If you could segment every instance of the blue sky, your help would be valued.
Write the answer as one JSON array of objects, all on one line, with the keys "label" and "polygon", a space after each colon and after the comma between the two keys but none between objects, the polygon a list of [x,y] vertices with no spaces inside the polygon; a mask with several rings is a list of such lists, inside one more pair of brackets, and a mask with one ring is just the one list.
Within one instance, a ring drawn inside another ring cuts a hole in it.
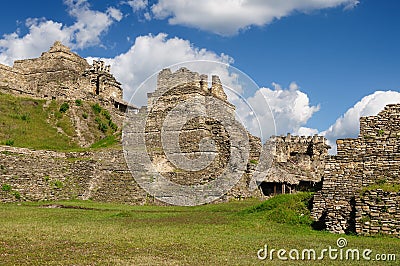
[{"label": "blue sky", "polygon": [[[16,59],[40,56],[57,38],[84,57],[99,57],[114,65],[112,71],[127,87],[126,91],[131,91],[151,73],[164,66],[184,60],[205,59],[226,62],[248,74],[264,91],[275,115],[282,121],[277,124],[278,133],[310,134],[315,133],[325,134],[332,142],[335,138],[354,137],[358,134],[358,116],[376,114],[386,103],[400,101],[399,91],[400,81],[400,2],[395,0],[374,1],[370,0],[354,0],[254,1],[226,0],[218,1],[158,0],[108,1],[74,0],[30,1],[4,1],[0,21],[0,62],[9,65]],[[250,98],[256,95],[256,91],[244,89],[243,95]]]}]

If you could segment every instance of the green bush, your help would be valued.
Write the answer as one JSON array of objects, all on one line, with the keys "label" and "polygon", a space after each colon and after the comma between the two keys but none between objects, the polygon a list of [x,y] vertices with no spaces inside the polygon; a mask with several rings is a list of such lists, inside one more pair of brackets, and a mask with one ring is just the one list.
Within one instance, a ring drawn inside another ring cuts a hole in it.
[{"label": "green bush", "polygon": [[102,121],[99,117],[96,117],[95,121],[98,125],[98,129],[102,131],[104,133],[108,130],[108,126],[104,123]]},{"label": "green bush", "polygon": [[384,178],[382,178],[378,180],[375,182],[377,185],[383,185],[388,181]]},{"label": "green bush", "polygon": [[99,129],[100,130],[104,133],[107,131],[108,127],[106,124],[102,123],[100,123],[98,127]]},{"label": "green bush", "polygon": [[25,114],[21,115],[21,120],[25,121],[29,121],[30,119],[30,115],[28,114]]},{"label": "green bush", "polygon": [[5,144],[8,146],[13,146],[14,144],[14,140],[10,139],[8,140],[6,140]]},{"label": "green bush", "polygon": [[59,110],[61,113],[65,113],[69,108],[69,104],[65,102],[66,103],[64,103],[61,105]]},{"label": "green bush", "polygon": [[99,114],[101,113],[102,109],[102,107],[97,103],[93,105],[92,104],[92,108],[94,112],[94,113]]},{"label": "green bush", "polygon": [[103,110],[102,114],[103,114],[106,119],[111,121],[111,116],[109,112],[107,111],[109,110]]},{"label": "green bush", "polygon": [[85,120],[86,119],[88,118],[88,114],[87,113],[83,113],[82,116]]},{"label": "green bush", "polygon": [[21,194],[17,191],[12,191],[13,192],[11,192],[13,196],[14,194],[14,196],[17,200],[21,199]]},{"label": "green bush", "polygon": [[59,180],[55,180],[54,183],[54,188],[61,189],[63,187],[63,183]]},{"label": "green bush", "polygon": [[7,191],[5,192],[11,191],[11,185],[7,184],[3,184],[2,187],[2,191]]},{"label": "green bush", "polygon": [[109,121],[109,125],[110,127],[114,132],[118,130],[118,126],[110,120]]},{"label": "green bush", "polygon": [[75,100],[76,107],[77,106],[82,106],[82,100],[80,99],[79,99]]}]

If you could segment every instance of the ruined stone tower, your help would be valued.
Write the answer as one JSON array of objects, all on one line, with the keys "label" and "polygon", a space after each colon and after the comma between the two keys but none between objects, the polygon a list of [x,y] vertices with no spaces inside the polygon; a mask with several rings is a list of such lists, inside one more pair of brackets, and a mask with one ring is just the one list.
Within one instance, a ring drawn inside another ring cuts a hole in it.
[{"label": "ruined stone tower", "polygon": [[[148,93],[148,106],[141,108],[140,112],[134,116],[134,125],[126,128],[124,138],[127,155],[127,160],[133,174],[149,183],[154,179],[147,181],[148,175],[155,179],[164,179],[180,186],[197,188],[218,182],[219,178],[231,171],[241,174],[226,194],[215,195],[205,192],[203,196],[215,199],[221,196],[230,198],[234,197],[243,198],[256,195],[260,195],[258,190],[250,190],[249,185],[253,166],[249,161],[258,161],[261,145],[260,139],[249,134],[235,119],[235,106],[228,102],[221,83],[218,76],[213,76],[210,88],[207,75],[201,75],[186,68],[182,68],[174,72],[169,69],[164,69],[159,73],[156,90],[152,93]],[[157,187],[156,198],[167,201],[181,192],[169,190],[170,184]],[[246,150],[248,157],[241,156],[238,150],[242,149],[241,144],[247,145]],[[244,132],[245,142],[235,142],[234,137],[238,138]],[[222,185],[223,187],[234,179],[234,173],[231,180],[228,177]],[[240,134],[231,129],[243,128]],[[137,161],[137,158],[149,158],[146,163],[145,160]],[[142,138],[142,143],[134,142]]]}]

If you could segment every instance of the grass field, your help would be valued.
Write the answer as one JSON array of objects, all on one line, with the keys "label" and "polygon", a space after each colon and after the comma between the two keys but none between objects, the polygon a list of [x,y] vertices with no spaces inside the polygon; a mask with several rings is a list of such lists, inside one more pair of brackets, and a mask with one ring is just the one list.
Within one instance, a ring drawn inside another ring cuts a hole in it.
[{"label": "grass field", "polygon": [[257,251],[267,244],[270,249],[314,249],[319,251],[330,246],[336,248],[337,235],[311,229],[306,204],[309,194],[282,195],[261,205],[258,200],[235,201],[227,203],[191,207],[161,206],[134,206],[78,201],[7,204],[0,204],[0,265],[186,265],[303,265],[307,264],[320,265],[399,265],[400,240],[386,237],[369,237],[345,236],[348,242],[347,248],[370,249],[374,252],[370,255],[379,254],[395,253],[398,261],[384,262],[353,261],[349,263],[345,261],[324,259],[320,261],[281,261],[276,258],[276,252],[273,260],[260,261],[257,257]]}]

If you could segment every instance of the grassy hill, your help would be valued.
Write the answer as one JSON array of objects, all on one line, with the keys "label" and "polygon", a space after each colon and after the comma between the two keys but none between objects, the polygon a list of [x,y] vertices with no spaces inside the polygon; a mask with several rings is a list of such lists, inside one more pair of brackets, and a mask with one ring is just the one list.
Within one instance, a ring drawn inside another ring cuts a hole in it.
[{"label": "grassy hill", "polygon": [[44,149],[64,151],[69,150],[75,150],[85,147],[101,147],[113,145],[117,142],[118,136],[120,136],[119,129],[113,121],[109,112],[96,103],[89,102],[85,102],[81,100],[68,101],[48,100],[34,99],[4,94],[0,94],[0,145],[5,145],[38,149]]}]

